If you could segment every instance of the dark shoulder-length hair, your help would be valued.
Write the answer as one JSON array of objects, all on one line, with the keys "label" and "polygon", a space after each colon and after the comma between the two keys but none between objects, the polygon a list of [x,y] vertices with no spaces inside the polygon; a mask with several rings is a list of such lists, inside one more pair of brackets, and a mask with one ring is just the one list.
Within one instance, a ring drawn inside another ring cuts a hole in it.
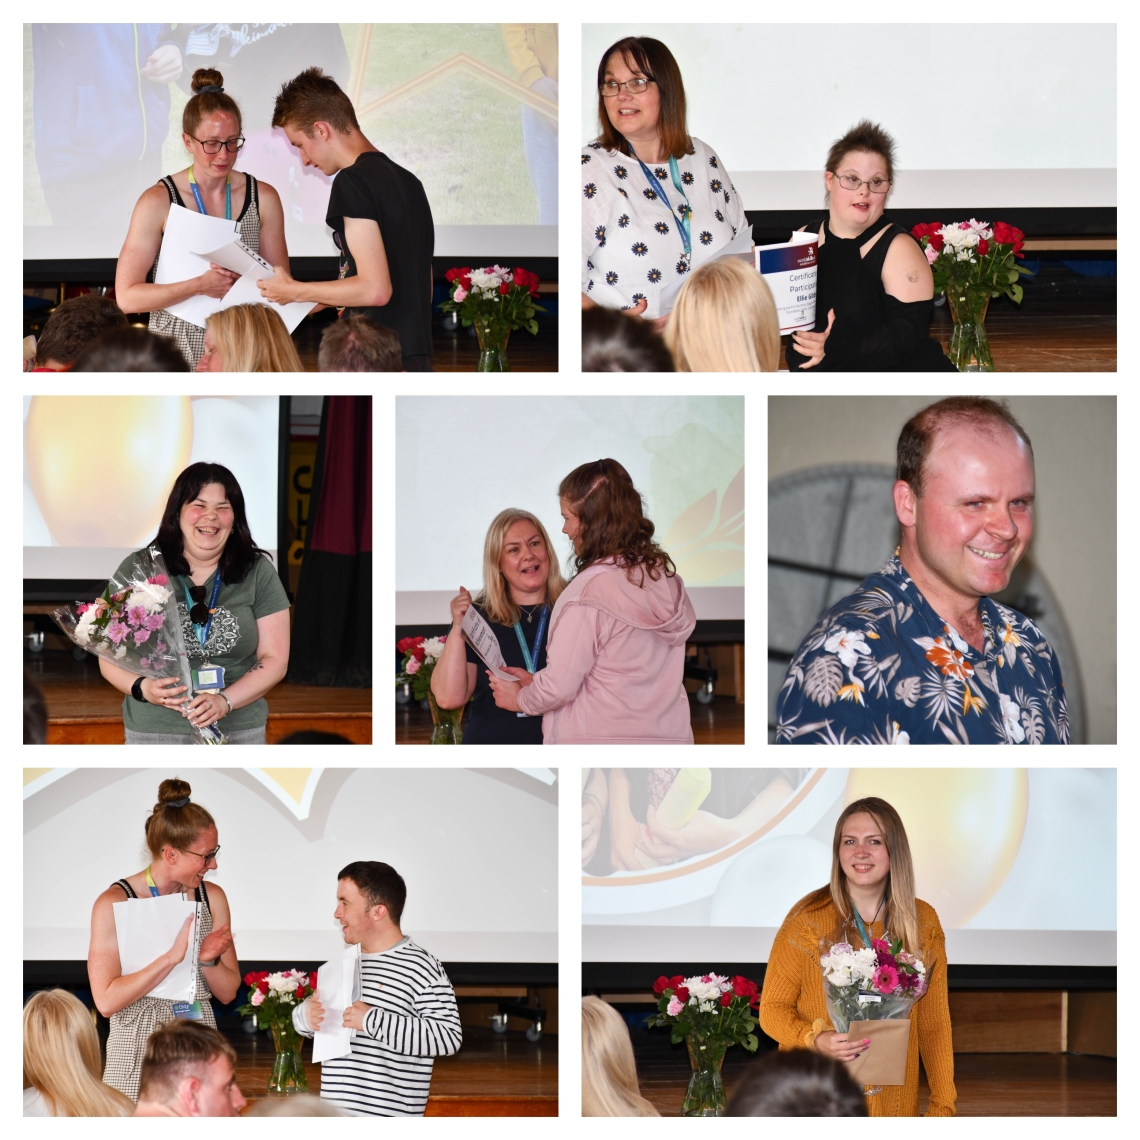
[{"label": "dark shoulder-length hair", "polygon": [[558,493],[577,517],[580,526],[574,561],[577,573],[596,562],[609,558],[619,558],[625,563],[627,576],[632,580],[635,567],[656,581],[663,571],[669,578],[676,573],[675,565],[667,553],[653,540],[654,524],[645,514],[643,500],[624,467],[615,460],[607,458],[581,465],[562,480]]},{"label": "dark shoulder-length hair", "polygon": [[221,464],[200,462],[191,465],[180,473],[171,490],[158,531],[157,541],[169,572],[176,575],[187,575],[191,572],[184,556],[180,517],[182,508],[197,498],[203,487],[213,483],[221,485],[233,510],[234,524],[218,566],[224,583],[233,584],[242,582],[261,556],[268,556],[268,552],[255,545],[248,524],[243,493],[233,473]]},{"label": "dark shoulder-length hair", "polygon": [[601,132],[597,141],[604,149],[632,156],[633,152],[628,142],[610,121],[602,91],[607,65],[613,55],[620,54],[630,69],[635,69],[656,83],[660,99],[658,130],[663,150],[668,157],[679,159],[693,152],[694,148],[688,132],[686,98],[680,70],[674,57],[666,45],[655,39],[647,37],[626,37],[612,45],[603,53],[598,66],[597,80],[598,96],[598,115]]}]

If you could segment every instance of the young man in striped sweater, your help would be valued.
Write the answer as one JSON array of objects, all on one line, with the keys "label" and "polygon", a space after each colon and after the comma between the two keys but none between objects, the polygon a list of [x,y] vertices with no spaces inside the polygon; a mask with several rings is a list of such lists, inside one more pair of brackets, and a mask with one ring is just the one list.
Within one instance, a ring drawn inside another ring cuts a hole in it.
[{"label": "young man in striped sweater", "polygon": [[[403,935],[399,924],[406,897],[405,880],[390,866],[381,862],[357,861],[344,868],[338,876],[337,908],[333,916],[340,922],[345,943],[361,945],[362,999],[343,1011],[343,1026],[357,1030],[349,1054],[322,1063],[321,1096],[333,1101],[352,1115],[422,1116],[426,1109],[434,1057],[452,1055],[460,1048],[462,1033],[454,992],[440,961]],[[339,1011],[323,1009],[317,991],[294,1010],[293,1021],[299,1032],[310,1037],[326,1017],[340,1016]]]}]

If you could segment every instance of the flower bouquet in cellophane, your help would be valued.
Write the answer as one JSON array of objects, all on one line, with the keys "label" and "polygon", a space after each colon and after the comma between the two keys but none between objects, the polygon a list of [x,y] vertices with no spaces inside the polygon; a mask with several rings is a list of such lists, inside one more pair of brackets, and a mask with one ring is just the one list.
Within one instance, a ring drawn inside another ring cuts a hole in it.
[{"label": "flower bouquet in cellophane", "polygon": [[871,946],[856,950],[847,941],[835,942],[821,958],[826,1007],[836,1032],[870,1039],[870,1045],[861,1055],[846,1064],[851,1077],[863,1085],[904,1085],[910,1029],[909,1013],[914,1002],[923,996],[927,985],[925,967],[918,958],[904,950],[902,942],[887,935],[884,939],[871,939]]},{"label": "flower bouquet in cellophane", "polygon": [[[188,704],[192,695],[190,668],[182,624],[182,619],[162,554],[156,544],[137,554],[127,574],[112,576],[102,595],[92,602],[70,604],[56,609],[52,616],[65,634],[84,650],[104,658],[131,673],[155,679],[177,677],[187,689],[183,703]],[[191,726],[196,744],[225,744],[227,739],[216,723],[204,729]]]}]

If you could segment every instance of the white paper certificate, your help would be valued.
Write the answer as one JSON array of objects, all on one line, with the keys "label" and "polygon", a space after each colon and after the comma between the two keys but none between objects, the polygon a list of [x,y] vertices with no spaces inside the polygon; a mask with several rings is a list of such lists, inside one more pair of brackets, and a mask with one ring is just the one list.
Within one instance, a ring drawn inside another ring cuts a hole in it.
[{"label": "white paper certificate", "polygon": [[777,311],[781,336],[799,329],[811,329],[815,326],[818,243],[818,233],[795,231],[788,242],[756,247],[755,264],[769,286]]},{"label": "white paper certificate", "polygon": [[195,964],[198,904],[177,894],[113,902],[121,975],[128,975],[141,970],[171,950],[184,922],[189,917],[193,919],[186,953],[182,961],[155,987],[146,996],[176,1001],[194,1001],[196,991],[196,973]]},{"label": "white paper certificate", "polygon": [[352,945],[318,968],[317,998],[323,1009],[322,1027],[314,1032],[313,1061],[317,1063],[347,1055],[351,1052],[351,1043],[355,1030],[343,1027],[343,1011],[360,999],[361,991],[359,945]]},{"label": "white paper certificate", "polygon": [[[724,257],[733,256],[752,261],[752,232],[750,226],[745,226],[733,239],[702,262],[702,265]],[[688,279],[688,274],[671,282],[661,290],[659,302],[662,316],[672,311],[675,306],[680,290]]]},{"label": "white paper certificate", "polygon": [[461,625],[461,631],[466,641],[481,659],[496,676],[505,681],[518,681],[515,677],[505,671],[505,664],[496,635],[484,618],[479,614],[474,605],[469,605]]}]

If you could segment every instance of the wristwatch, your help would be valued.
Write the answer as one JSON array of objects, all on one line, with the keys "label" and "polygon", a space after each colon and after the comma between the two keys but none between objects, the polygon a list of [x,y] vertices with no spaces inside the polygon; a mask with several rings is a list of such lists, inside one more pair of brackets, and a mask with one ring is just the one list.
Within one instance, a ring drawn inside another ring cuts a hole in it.
[{"label": "wristwatch", "polygon": [[142,694],[141,687],[144,678],[140,675],[134,682],[131,689],[131,696],[137,701],[141,703],[149,703]]}]

